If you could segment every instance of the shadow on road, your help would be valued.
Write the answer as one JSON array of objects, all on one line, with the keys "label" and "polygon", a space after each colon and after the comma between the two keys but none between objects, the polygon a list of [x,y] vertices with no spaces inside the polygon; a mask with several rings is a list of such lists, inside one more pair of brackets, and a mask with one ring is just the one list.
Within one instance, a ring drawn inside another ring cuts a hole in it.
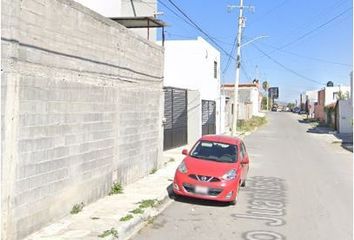
[{"label": "shadow on road", "polygon": [[166,189],[168,193],[168,195],[170,199],[174,199],[177,203],[178,202],[195,205],[208,206],[222,207],[226,207],[230,206],[230,204],[226,202],[220,202],[208,200],[194,198],[181,196],[177,196],[173,191],[173,187],[171,183]]},{"label": "shadow on road", "polygon": [[[317,125],[319,126],[313,126],[306,131],[309,133],[318,134],[322,134],[333,135],[334,139],[333,143],[341,143],[341,147],[342,147],[347,150],[353,152],[353,133],[339,133],[335,130],[329,127],[321,125]],[[308,124],[315,123],[304,119],[306,120],[299,120],[298,119],[299,123]]]}]

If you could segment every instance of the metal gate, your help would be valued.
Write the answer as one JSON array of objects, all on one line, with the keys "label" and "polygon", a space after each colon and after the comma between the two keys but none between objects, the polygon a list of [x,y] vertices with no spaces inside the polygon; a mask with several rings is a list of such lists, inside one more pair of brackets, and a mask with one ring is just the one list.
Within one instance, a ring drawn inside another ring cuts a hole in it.
[{"label": "metal gate", "polygon": [[187,144],[187,90],[168,87],[164,88],[164,97],[165,101],[164,106],[164,116],[166,120],[164,127],[164,150],[166,150],[181,146]]},{"label": "metal gate", "polygon": [[215,134],[216,132],[216,101],[202,100],[202,135],[211,134]]}]

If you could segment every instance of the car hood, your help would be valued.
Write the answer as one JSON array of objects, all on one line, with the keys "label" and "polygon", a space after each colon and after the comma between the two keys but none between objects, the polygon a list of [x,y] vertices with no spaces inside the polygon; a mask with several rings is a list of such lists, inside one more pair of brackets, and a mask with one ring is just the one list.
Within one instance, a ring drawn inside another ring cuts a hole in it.
[{"label": "car hood", "polygon": [[194,174],[210,176],[220,177],[232,169],[237,169],[237,163],[223,163],[209,160],[205,160],[189,156],[184,159],[184,161],[188,170],[188,174]]}]

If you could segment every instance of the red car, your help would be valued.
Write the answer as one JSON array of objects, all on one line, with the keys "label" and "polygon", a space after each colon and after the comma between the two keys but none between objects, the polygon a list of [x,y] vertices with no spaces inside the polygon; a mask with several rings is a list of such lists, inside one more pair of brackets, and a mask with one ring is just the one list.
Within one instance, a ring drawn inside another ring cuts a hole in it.
[{"label": "red car", "polygon": [[175,175],[173,185],[173,190],[176,195],[227,202],[234,204],[236,203],[240,186],[245,186],[249,165],[249,158],[244,144],[241,139],[227,136],[211,135],[206,135],[199,139],[190,152],[185,149],[181,152],[186,156],[177,169]]}]

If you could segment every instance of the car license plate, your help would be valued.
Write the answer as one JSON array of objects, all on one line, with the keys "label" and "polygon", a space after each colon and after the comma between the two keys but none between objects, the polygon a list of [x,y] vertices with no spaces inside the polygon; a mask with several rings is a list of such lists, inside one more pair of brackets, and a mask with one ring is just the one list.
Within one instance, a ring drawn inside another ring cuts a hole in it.
[{"label": "car license plate", "polygon": [[208,192],[208,188],[203,186],[195,186],[195,193],[202,194],[207,194]]}]

